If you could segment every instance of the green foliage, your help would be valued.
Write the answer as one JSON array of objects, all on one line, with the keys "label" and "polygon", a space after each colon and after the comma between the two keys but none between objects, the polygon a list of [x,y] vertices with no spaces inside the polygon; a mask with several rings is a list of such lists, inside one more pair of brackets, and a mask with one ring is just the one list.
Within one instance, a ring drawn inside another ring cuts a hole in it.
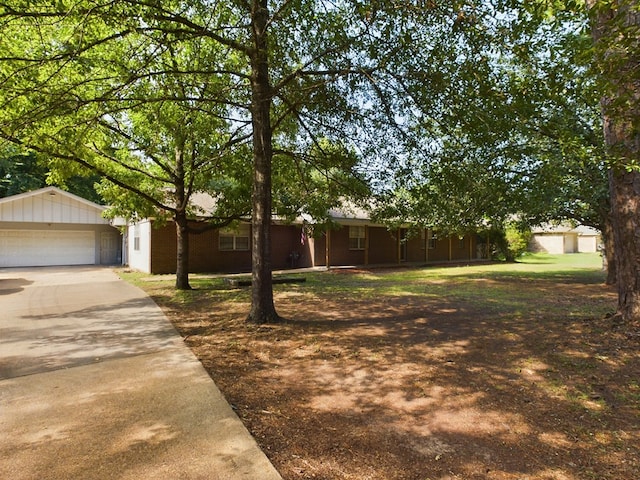
[{"label": "green foliage", "polygon": [[560,2],[498,3],[493,6],[485,5],[476,11],[473,27],[457,30],[452,27],[446,38],[457,37],[455,48],[442,46],[437,81],[411,85],[411,95],[418,99],[419,117],[413,127],[422,140],[407,151],[406,159],[394,170],[395,181],[386,185],[377,217],[391,223],[404,219],[448,233],[462,233],[487,228],[502,231],[505,223],[515,215],[522,222],[533,225],[552,220],[570,219],[602,229],[609,210],[608,201],[607,163],[601,134],[598,84],[590,69],[592,45],[586,30],[586,16],[582,5]]},{"label": "green foliage", "polygon": [[[263,159],[273,173],[273,210],[288,220],[303,214],[326,220],[326,210],[348,202],[362,202],[370,189],[376,193],[377,218],[391,225],[408,221],[451,235],[492,228],[499,232],[514,214],[528,224],[570,217],[598,227],[607,211],[605,165],[599,130],[598,86],[590,69],[591,46],[581,2],[461,1],[428,2],[419,6],[411,2],[385,2],[292,0],[286,2],[128,1],[102,3],[89,0],[32,4],[15,0],[3,3],[0,47],[0,137],[53,158],[53,174],[65,177],[78,169],[91,169],[104,178],[99,191],[114,207],[110,214],[137,218],[153,214],[158,219],[197,215],[216,227],[249,214],[252,178],[269,177],[269,172],[252,177],[255,158]],[[215,201],[204,209],[192,199],[200,193],[208,193]],[[266,10],[265,31],[252,30]]]},{"label": "green foliage", "polygon": [[[11,14],[7,14],[2,34],[4,38],[12,38],[12,42],[1,42],[4,61],[0,63],[3,88],[0,128],[5,139],[31,148],[51,158],[52,179],[60,182],[80,171],[90,170],[102,177],[100,192],[113,206],[109,214],[133,218],[148,216],[172,218],[179,210],[216,218],[216,212],[199,210],[190,200],[192,195],[222,185],[213,179],[229,174],[236,181],[242,177],[232,168],[237,151],[230,147],[233,132],[229,132],[228,109],[229,97],[222,93],[228,82],[225,74],[213,75],[206,71],[209,64],[222,63],[230,67],[234,58],[202,38],[177,32],[151,8],[135,2],[121,2],[118,6],[100,5],[87,1],[68,5],[64,2],[34,6],[16,5]],[[248,212],[247,200],[234,211],[222,200],[220,217],[237,216]],[[218,196],[236,194],[231,192],[213,191]]]},{"label": "green foliage", "polygon": [[99,204],[104,202],[95,189],[95,183],[101,180],[96,175],[86,174],[67,176],[63,178],[51,173],[47,162],[40,158],[32,152],[22,153],[16,149],[9,146],[0,156],[0,198],[31,191],[51,185],[57,186],[81,197]]},{"label": "green foliage", "polygon": [[47,168],[40,162],[39,162],[34,154],[22,154],[13,149],[9,149],[4,154],[0,155],[0,198],[9,196],[42,188],[46,185]]},{"label": "green foliage", "polygon": [[277,214],[291,220],[301,216],[307,219],[313,219],[314,223],[321,225],[329,221],[329,210],[345,204],[357,204],[369,198],[370,191],[366,182],[357,170],[359,159],[355,152],[343,145],[332,143],[326,139],[321,139],[311,147],[304,154],[276,156],[274,176],[274,209]]},{"label": "green foliage", "polygon": [[594,44],[592,70],[599,80],[602,112],[605,119],[604,125],[610,164],[615,171],[640,171],[640,150],[637,145],[640,129],[640,109],[638,105],[640,78],[640,23],[638,15],[639,5],[637,0],[621,0],[616,2],[608,1],[588,1]]},{"label": "green foliage", "polygon": [[527,251],[531,237],[531,231],[527,227],[523,227],[513,223],[509,223],[506,227],[505,232],[505,236],[508,247],[508,253],[507,257],[510,259],[515,259],[523,255]]},{"label": "green foliage", "polygon": [[[0,69],[1,95],[0,134],[8,141],[25,145],[54,158],[53,173],[62,179],[79,168],[90,168],[105,178],[100,191],[114,206],[110,214],[136,218],[155,212],[156,216],[174,217],[177,206],[186,203],[190,213],[221,220],[246,214],[251,185],[252,91],[250,79],[252,39],[249,28],[235,28],[252,14],[244,5],[192,1],[187,9],[181,1],[156,4],[131,1],[105,5],[88,0],[74,3],[61,2],[33,5],[16,2],[5,3]],[[370,59],[353,54],[358,48],[372,49],[379,32],[373,35],[348,3],[327,9],[315,2],[300,0],[276,8],[270,30],[270,69],[273,86],[272,117],[276,158],[277,208],[286,214],[321,211],[335,205],[340,195],[360,195],[365,172],[351,134],[366,118],[353,113],[362,107],[362,97],[351,93],[361,88],[361,81],[352,79],[355,71],[361,78]],[[198,191],[212,194],[218,207],[215,212],[204,212],[187,199]],[[380,24],[389,28],[389,19]]]}]

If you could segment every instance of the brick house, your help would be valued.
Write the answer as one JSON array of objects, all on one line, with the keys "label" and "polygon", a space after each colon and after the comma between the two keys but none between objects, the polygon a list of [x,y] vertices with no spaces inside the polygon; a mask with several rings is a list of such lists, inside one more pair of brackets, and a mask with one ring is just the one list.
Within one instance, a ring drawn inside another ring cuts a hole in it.
[{"label": "brick house", "polygon": [[[467,235],[463,237],[440,237],[425,228],[417,234],[409,235],[409,229],[403,227],[390,232],[385,226],[373,223],[363,211],[348,213],[336,210],[329,212],[333,221],[339,228],[313,235],[311,226],[301,221],[290,224],[274,221],[272,228],[272,266],[274,270],[320,266],[379,265],[397,265],[405,263],[425,263],[476,260],[482,256],[478,235]],[[209,231],[189,237],[189,272],[194,273],[211,272],[232,273],[247,272],[251,270],[250,223],[246,222],[236,227]],[[154,229],[153,220],[145,220],[129,226],[127,230],[128,264],[132,269],[155,274],[175,273],[176,263],[176,234],[173,222]]]}]

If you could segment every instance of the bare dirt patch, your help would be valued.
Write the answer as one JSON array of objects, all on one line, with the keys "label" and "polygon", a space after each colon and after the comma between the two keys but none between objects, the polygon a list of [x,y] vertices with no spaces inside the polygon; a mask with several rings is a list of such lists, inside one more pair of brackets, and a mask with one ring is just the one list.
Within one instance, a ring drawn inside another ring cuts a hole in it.
[{"label": "bare dirt patch", "polygon": [[[395,272],[344,272],[324,274],[323,285],[345,285],[336,289],[303,284],[276,288],[276,304],[286,323],[267,326],[248,326],[243,322],[249,305],[247,292],[203,287],[178,299],[149,284],[148,289],[173,322],[284,479],[440,479],[632,479],[640,476],[640,365],[637,326],[615,326],[601,313],[615,303],[615,294],[599,283],[551,279],[476,278],[463,284],[452,281],[425,282],[405,292],[377,294],[366,286],[368,274],[382,280]],[[508,294],[481,294],[491,288],[501,288]]]}]

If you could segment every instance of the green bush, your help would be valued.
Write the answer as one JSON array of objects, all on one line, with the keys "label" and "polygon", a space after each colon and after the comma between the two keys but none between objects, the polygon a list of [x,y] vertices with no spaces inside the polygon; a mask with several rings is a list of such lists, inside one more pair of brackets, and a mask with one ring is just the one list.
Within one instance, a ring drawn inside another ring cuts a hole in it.
[{"label": "green bush", "polygon": [[505,256],[508,261],[513,261],[522,255],[527,251],[531,236],[531,230],[528,228],[524,228],[514,225],[507,225],[505,229],[505,237],[508,251]]},{"label": "green bush", "polygon": [[531,233],[530,229],[522,227],[516,224],[508,224],[502,228],[493,228],[488,232],[491,238],[492,254],[492,258],[509,262],[513,262],[527,251],[528,245],[531,237]]}]

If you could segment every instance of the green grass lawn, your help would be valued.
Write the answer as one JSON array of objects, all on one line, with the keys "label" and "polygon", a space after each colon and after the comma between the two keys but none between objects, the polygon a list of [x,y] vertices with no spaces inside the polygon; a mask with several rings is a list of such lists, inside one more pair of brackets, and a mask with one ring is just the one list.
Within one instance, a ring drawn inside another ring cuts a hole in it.
[{"label": "green grass lawn", "polygon": [[[565,255],[527,254],[514,263],[473,264],[465,266],[394,267],[358,270],[354,272],[337,268],[329,272],[293,273],[287,277],[306,277],[306,283],[274,285],[274,293],[295,292],[313,295],[329,295],[335,298],[358,298],[364,301],[383,296],[417,296],[439,298],[447,298],[451,301],[473,302],[479,310],[489,308],[496,312],[527,308],[529,302],[536,303],[536,308],[540,307],[537,302],[549,287],[549,282],[555,285],[593,285],[605,281],[600,254],[569,254]],[[214,301],[249,302],[249,288],[230,288],[222,277],[197,274],[192,274],[190,282],[195,291],[177,292],[172,289],[175,279],[169,275],[155,276],[134,272],[121,272],[122,277],[146,290],[159,295],[171,297],[185,305],[193,301],[201,301],[204,294]],[[559,310],[572,316],[581,315],[591,318],[595,315],[604,315],[612,309],[613,305],[601,305],[594,311],[592,302],[579,301],[572,305],[568,313],[564,302],[547,303],[546,310]]]},{"label": "green grass lawn", "polygon": [[[540,309],[539,301],[551,287],[560,288],[564,285],[590,285],[603,283],[604,279],[600,256],[596,254],[551,255],[543,254],[528,254],[515,263],[474,264],[467,266],[458,266],[409,268],[383,268],[347,275],[319,273],[305,274],[308,284],[298,287],[317,294],[350,297],[356,296],[363,299],[385,296],[414,296],[447,298],[451,301],[472,302],[477,308],[508,312],[517,308],[526,309],[531,302]],[[585,316],[592,319],[594,315],[604,315],[612,309],[610,304],[601,305],[594,311],[592,302],[579,301],[572,305],[568,313],[565,302],[546,303],[545,309],[561,313]],[[292,286],[277,286],[274,291],[284,291]]]}]

